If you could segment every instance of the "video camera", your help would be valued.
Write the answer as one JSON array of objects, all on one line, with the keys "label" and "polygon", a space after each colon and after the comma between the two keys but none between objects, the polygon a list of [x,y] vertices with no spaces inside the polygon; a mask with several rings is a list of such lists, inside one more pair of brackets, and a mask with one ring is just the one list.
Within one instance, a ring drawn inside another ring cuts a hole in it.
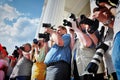
[{"label": "video camera", "polygon": [[50,28],[51,26],[51,24],[49,23],[43,23],[42,27]]},{"label": "video camera", "polygon": [[57,30],[53,27],[56,25],[53,26],[52,27],[50,23],[43,23],[42,27],[49,28],[53,29],[51,30]]},{"label": "video camera", "polygon": [[48,33],[39,33],[38,36],[40,38],[44,38],[46,43],[47,42],[50,40],[50,34]]},{"label": "video camera", "polygon": [[87,30],[91,35],[93,33],[98,29],[99,25],[99,21],[96,19],[92,20],[88,18],[84,15],[82,15],[80,16],[81,20],[79,23],[79,26],[81,24],[85,24],[89,25],[89,29]]}]

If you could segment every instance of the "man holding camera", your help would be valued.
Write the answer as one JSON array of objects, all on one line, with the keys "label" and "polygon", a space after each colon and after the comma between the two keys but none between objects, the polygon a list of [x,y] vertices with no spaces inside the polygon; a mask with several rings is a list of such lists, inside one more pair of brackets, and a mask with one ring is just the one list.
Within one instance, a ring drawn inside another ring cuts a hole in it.
[{"label": "man holding camera", "polygon": [[30,53],[29,53],[31,50],[31,44],[27,43],[25,44],[20,47],[19,46],[17,50],[19,54],[19,57],[17,63],[13,69],[13,70],[10,76],[10,80],[30,80],[31,76],[31,74],[32,62],[30,60]]},{"label": "man holding camera", "polygon": [[[76,31],[75,33],[77,34],[78,40],[77,40],[73,49],[76,55],[75,56],[77,68],[79,74],[76,78],[74,74],[75,80],[104,80],[104,66],[102,62],[98,65],[96,65],[100,67],[99,68],[95,74],[94,73],[90,73],[87,71],[86,70],[87,65],[89,64],[92,59],[94,55],[96,50],[95,49],[96,45],[98,44],[98,40],[97,31],[93,32],[90,32],[89,34],[90,25],[88,24],[85,23],[87,22],[80,22],[79,26],[78,27],[74,25],[71,27]],[[82,21],[81,19],[80,21]],[[89,73],[86,73],[87,72]]]},{"label": "man holding camera", "polygon": [[115,16],[115,21],[113,26],[114,34],[113,48],[112,51],[112,58],[114,66],[115,67],[118,79],[119,80],[120,80],[120,66],[119,61],[120,63],[120,55],[119,57],[120,53],[120,39],[119,41],[120,37],[120,27],[119,29],[120,21],[120,17],[119,19],[120,15],[120,0],[112,0],[112,2],[113,2],[118,6],[116,7],[104,2],[102,2],[98,5],[103,6],[109,9],[109,10],[112,14],[113,15]]},{"label": "man holding camera", "polygon": [[[94,11],[94,17],[97,17],[95,18],[100,19],[98,20],[104,24],[105,22],[106,24],[105,26],[109,27],[108,28],[107,35],[105,37],[105,41],[111,43],[113,40],[113,33],[115,38],[114,37],[113,48],[112,50],[113,50],[112,54],[110,54],[111,52],[110,53],[111,49],[110,51],[112,45],[110,44],[109,43],[110,48],[109,49],[109,54],[107,53],[106,55],[105,53],[105,58],[107,61],[106,63],[108,67],[108,71],[109,73],[107,74],[112,74],[114,80],[117,80],[117,79],[118,76],[118,79],[119,80],[119,76],[120,76],[119,71],[120,68],[118,67],[120,67],[118,63],[120,62],[118,55],[118,54],[120,51],[119,47],[118,43],[119,45],[119,39],[118,41],[120,28],[118,28],[120,19],[119,18],[119,14],[120,16],[119,11],[119,6],[118,9],[118,14],[116,15],[116,13],[117,6],[116,5],[118,4],[118,0],[108,0],[110,1],[106,0],[105,1],[103,0],[96,0],[96,2],[98,6],[98,8],[95,8]],[[113,67],[113,64],[114,64],[115,70],[116,68],[116,72],[115,74],[115,71]],[[112,57],[112,61],[110,59],[110,57]],[[118,74],[117,75],[117,77],[116,77],[116,73]],[[98,16],[97,16],[95,15],[100,15]],[[112,32],[109,31],[111,30]],[[114,34],[113,32],[114,29]],[[99,16],[101,15],[103,16]],[[113,19],[115,18],[115,20]],[[110,62],[111,62],[110,64],[109,62]],[[113,62],[113,63],[112,65],[112,63]],[[117,15],[115,16],[117,17],[114,16]]]},{"label": "man holding camera", "polygon": [[[80,18],[82,19],[78,20],[80,19],[76,19],[75,15],[72,14],[69,18],[72,20],[68,21],[66,20],[62,21],[65,23],[63,25],[71,27],[74,29],[75,29],[75,33],[77,33],[77,35],[78,39],[74,41],[72,38],[71,41],[72,43],[72,39],[75,43],[75,44],[72,51],[72,56],[71,65],[72,63],[71,67],[73,71],[72,74],[74,74],[74,79],[77,80],[91,80],[96,79],[94,80],[98,79],[102,80],[104,76],[102,75],[104,75],[102,65],[100,64],[101,65],[97,72],[96,71],[97,75],[96,73],[93,79],[93,73],[91,76],[91,73],[88,73],[84,74],[85,71],[86,73],[85,69],[90,61],[91,61],[93,56],[95,52],[95,47],[98,43],[97,31],[96,31],[98,27],[98,20],[93,20],[88,18],[84,15],[81,15]],[[80,26],[78,22],[80,21]],[[92,79],[89,77],[92,76]],[[89,75],[87,76],[84,75]],[[98,64],[97,66],[99,66]]]},{"label": "man holding camera", "polygon": [[106,67],[106,73],[109,74],[105,76],[111,75],[112,76],[108,78],[111,78],[112,77],[116,80],[117,76],[116,78],[116,72],[113,65],[111,55],[112,44],[113,38],[113,33],[114,35],[113,31],[112,26],[113,28],[114,18],[113,16],[106,7],[96,7],[95,9],[94,7],[93,16],[93,17],[97,19],[101,22],[103,23],[105,30],[103,38],[104,42],[109,46],[109,48],[105,54],[104,55],[104,60]]},{"label": "man holding camera", "polygon": [[58,27],[57,31],[53,31],[51,28],[45,27],[45,32],[49,33],[51,38],[54,42],[54,43],[48,52],[46,56],[45,61],[44,61],[47,66],[46,80],[70,80],[70,73],[71,69],[70,71],[71,56],[70,41],[70,36],[71,35],[67,34],[67,31],[65,27],[63,26],[58,26]]}]

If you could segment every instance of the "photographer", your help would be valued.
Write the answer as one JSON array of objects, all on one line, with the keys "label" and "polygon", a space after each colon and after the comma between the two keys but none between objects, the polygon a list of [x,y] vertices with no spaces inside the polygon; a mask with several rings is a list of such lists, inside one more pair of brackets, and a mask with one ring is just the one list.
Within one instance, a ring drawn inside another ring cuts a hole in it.
[{"label": "photographer", "polygon": [[111,54],[112,52],[111,51],[112,47],[113,35],[114,34],[113,31],[114,17],[109,10],[105,7],[96,7],[95,9],[94,7],[93,14],[93,18],[95,18],[101,22],[102,22],[106,30],[105,30],[103,38],[105,43],[109,45],[109,50],[105,53],[104,58],[105,63],[106,67],[106,72],[108,75],[107,74],[108,78],[112,78],[112,76],[114,80],[117,80],[116,72],[113,65],[112,59],[111,56],[112,58]]},{"label": "photographer", "polygon": [[[92,34],[88,32],[88,29],[91,27],[87,24],[85,23],[81,23],[81,21],[79,27],[73,26],[72,27],[76,32],[78,39],[75,44],[73,51],[73,53],[77,54],[75,56],[75,57],[78,73],[79,78],[77,77],[75,77],[77,75],[74,75],[75,78],[75,80],[88,80],[90,79],[87,79],[87,77],[91,76],[88,74],[88,76],[86,76],[86,79],[83,79],[84,75],[85,69],[89,63],[92,59],[94,54],[95,54],[95,50],[96,52],[95,48],[98,43],[98,37],[97,33],[98,35],[97,31],[93,32]],[[99,68],[96,74],[94,74],[96,75],[92,74],[92,80],[104,80],[104,66],[102,62],[99,64]]]},{"label": "photographer", "polygon": [[46,40],[43,38],[39,38],[38,40],[36,39],[33,40],[32,48],[31,59],[33,61],[32,72],[31,76],[31,80],[45,80],[46,70],[46,65],[44,64],[44,60],[47,52],[48,50],[48,43],[44,41]]},{"label": "photographer", "polygon": [[45,32],[49,33],[51,38],[54,42],[54,43],[48,52],[46,56],[45,61],[44,61],[47,66],[46,80],[70,80],[70,70],[71,72],[70,68],[71,56],[70,41],[70,36],[71,35],[67,34],[67,29],[63,26],[58,26],[57,31],[53,31],[51,28],[45,27]]},{"label": "photographer", "polygon": [[12,79],[17,80],[30,80],[31,76],[31,74],[32,62],[30,60],[30,53],[29,53],[31,50],[31,44],[27,43],[25,44],[23,44],[20,48],[19,46],[17,50],[19,54],[19,56],[18,61],[13,70],[10,76],[10,80],[14,80]]},{"label": "photographer", "polygon": [[113,26],[114,34],[113,40],[114,38],[113,44],[112,55],[112,59],[114,66],[115,67],[118,79],[119,80],[120,80],[120,64],[119,66],[120,59],[119,54],[120,56],[120,47],[119,49],[120,43],[119,45],[120,41],[119,38],[120,40],[120,27],[119,29],[120,22],[120,18],[119,20],[120,14],[120,3],[119,5],[120,1],[120,0],[110,0],[111,2],[117,4],[114,6],[109,4],[105,2],[98,3],[100,4],[98,5],[105,7],[111,12],[114,17],[115,15],[115,21]]}]

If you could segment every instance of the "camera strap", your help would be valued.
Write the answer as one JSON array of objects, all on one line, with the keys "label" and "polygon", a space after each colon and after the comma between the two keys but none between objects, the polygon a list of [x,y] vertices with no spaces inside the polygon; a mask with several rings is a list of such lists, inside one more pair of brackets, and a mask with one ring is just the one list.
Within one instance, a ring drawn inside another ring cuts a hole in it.
[{"label": "camera strap", "polygon": [[108,27],[106,31],[105,29],[106,32],[104,32],[103,41],[104,42],[108,34]]}]

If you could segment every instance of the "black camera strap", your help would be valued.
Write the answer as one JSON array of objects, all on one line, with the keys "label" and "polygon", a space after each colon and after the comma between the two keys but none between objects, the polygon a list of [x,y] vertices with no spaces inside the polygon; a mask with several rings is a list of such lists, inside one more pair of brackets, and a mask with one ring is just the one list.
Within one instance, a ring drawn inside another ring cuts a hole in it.
[{"label": "black camera strap", "polygon": [[104,42],[108,34],[108,27],[107,30],[104,36],[103,37],[103,42]]}]

